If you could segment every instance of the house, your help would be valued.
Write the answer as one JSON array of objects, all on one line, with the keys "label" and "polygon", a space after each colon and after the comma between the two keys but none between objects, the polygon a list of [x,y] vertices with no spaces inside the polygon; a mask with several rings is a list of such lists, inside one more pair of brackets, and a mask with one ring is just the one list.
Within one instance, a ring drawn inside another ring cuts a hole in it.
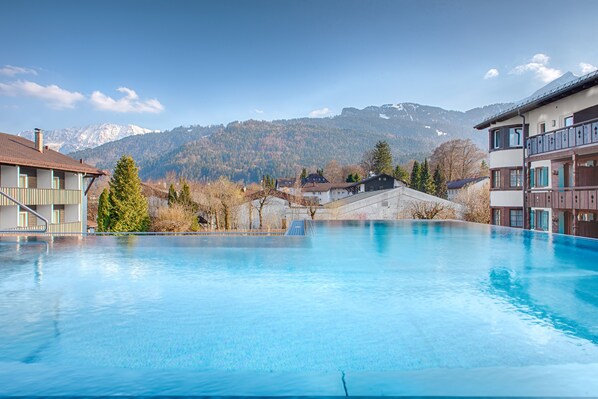
[{"label": "house", "polygon": [[[43,146],[43,133],[37,128],[35,134],[35,142],[11,134],[0,133],[0,232],[24,231],[58,233],[85,233],[87,229],[87,193],[95,178],[105,173],[91,166]],[[43,219],[47,220],[47,230]]]},{"label": "house", "polygon": [[[308,198],[297,197],[293,195],[276,190],[261,190],[256,192],[246,193],[243,203],[239,206],[236,212],[236,216],[238,228],[243,229],[258,229],[260,226],[260,211],[262,219],[262,229],[283,229],[287,227],[286,223],[293,218],[292,210],[296,208],[302,208],[317,204]],[[289,210],[290,214],[287,217]]]},{"label": "house", "polygon": [[319,204],[324,204],[344,198],[352,194],[352,190],[351,190],[355,183],[310,183],[306,184],[301,188],[301,192],[304,198],[315,198]]},{"label": "house", "polygon": [[373,191],[384,190],[407,186],[406,183],[396,179],[392,176],[383,173],[378,175],[373,175],[356,183],[353,183],[354,193],[368,192]]},{"label": "house", "polygon": [[454,201],[460,193],[464,190],[468,191],[469,190],[481,188],[490,181],[489,177],[485,176],[481,177],[468,178],[447,182],[447,197],[449,201]]},{"label": "house", "polygon": [[302,185],[317,183],[329,183],[329,181],[323,176],[317,173],[311,173],[304,178],[302,180]]},{"label": "house", "polygon": [[492,224],[598,238],[598,71],[568,81],[527,99],[500,113],[487,119],[474,127],[479,130],[484,130],[488,133],[489,143]]}]

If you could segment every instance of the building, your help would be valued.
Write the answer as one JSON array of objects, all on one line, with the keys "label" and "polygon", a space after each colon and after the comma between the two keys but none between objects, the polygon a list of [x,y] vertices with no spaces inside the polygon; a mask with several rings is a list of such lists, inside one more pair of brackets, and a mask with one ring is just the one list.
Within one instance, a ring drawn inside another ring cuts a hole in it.
[{"label": "building", "polygon": [[469,178],[451,181],[447,183],[447,197],[449,201],[454,201],[461,192],[466,191],[480,189],[490,181],[489,177],[484,176],[480,177]]},{"label": "building", "polygon": [[526,99],[503,112],[485,120],[474,128],[488,131],[490,160],[492,224],[598,238],[598,72],[594,72],[557,86]]},{"label": "building", "polygon": [[378,175],[373,175],[358,182],[353,184],[354,189],[354,193],[368,192],[375,191],[384,190],[407,186],[406,183],[396,179],[392,176],[383,173]]},{"label": "building", "polygon": [[[83,233],[87,231],[87,193],[96,177],[105,174],[100,170],[43,146],[43,133],[37,128],[35,134],[35,142],[13,135],[0,133],[0,232],[18,231],[60,233]],[[47,230],[43,219],[48,220]]]}]

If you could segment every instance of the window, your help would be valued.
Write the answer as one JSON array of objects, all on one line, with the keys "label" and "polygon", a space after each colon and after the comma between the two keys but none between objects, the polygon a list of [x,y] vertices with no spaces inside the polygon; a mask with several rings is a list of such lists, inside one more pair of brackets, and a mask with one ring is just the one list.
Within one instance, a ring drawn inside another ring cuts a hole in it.
[{"label": "window", "polygon": [[540,229],[544,231],[548,231],[549,229],[549,212],[547,211],[539,211],[540,213],[538,220],[540,223]]},{"label": "window", "polygon": [[572,126],[573,124],[573,116],[569,116],[564,118],[564,126],[567,127]]},{"label": "window", "polygon": [[522,185],[522,170],[518,169],[512,169],[514,170],[510,170],[510,187],[521,187]]},{"label": "window", "polygon": [[546,132],[546,124],[547,123],[543,122],[539,124],[539,129],[538,129],[540,134]]},{"label": "window", "polygon": [[53,188],[56,189],[60,189],[60,178],[56,176],[54,176],[53,179]]},{"label": "window", "polygon": [[20,174],[19,177],[19,187],[22,188],[28,188],[28,176],[25,174]]},{"label": "window", "polygon": [[500,147],[500,130],[494,130],[492,133],[493,148],[496,149]]},{"label": "window", "polygon": [[501,219],[501,213],[500,209],[493,209],[492,212],[492,224],[495,225],[501,225],[500,221]]},{"label": "window", "polygon": [[532,211],[531,211],[529,216],[530,220],[530,229],[535,229],[536,223],[535,219],[536,212]]},{"label": "window", "polygon": [[18,227],[27,227],[28,225],[28,213],[26,212],[21,212],[23,211],[19,212],[19,216]]},{"label": "window", "polygon": [[510,226],[513,227],[523,227],[523,210],[519,209],[511,209],[510,212]]},{"label": "window", "polygon": [[509,147],[520,147],[522,144],[522,132],[521,128],[510,128],[509,131]]},{"label": "window", "polygon": [[500,188],[500,178],[501,178],[500,174],[500,170],[493,170],[492,173],[492,188]]},{"label": "window", "polygon": [[535,168],[536,179],[536,183],[537,187],[547,187],[549,184],[548,179],[549,175],[548,171],[548,167],[538,167],[540,168]]},{"label": "window", "polygon": [[535,181],[535,169],[531,168],[529,171],[529,181],[528,179],[529,188],[533,188],[536,186]]}]

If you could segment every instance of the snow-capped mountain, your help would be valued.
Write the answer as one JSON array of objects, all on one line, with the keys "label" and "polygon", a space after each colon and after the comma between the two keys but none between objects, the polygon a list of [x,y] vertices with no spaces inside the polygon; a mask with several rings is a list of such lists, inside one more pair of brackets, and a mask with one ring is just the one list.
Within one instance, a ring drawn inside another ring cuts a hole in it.
[{"label": "snow-capped mountain", "polygon": [[[129,124],[127,125],[106,123],[78,127],[68,128],[57,130],[44,130],[44,144],[55,150],[66,154],[83,149],[92,148],[133,135],[138,135],[159,132],[156,130],[152,130]],[[33,140],[33,131],[23,131],[17,135]]]}]

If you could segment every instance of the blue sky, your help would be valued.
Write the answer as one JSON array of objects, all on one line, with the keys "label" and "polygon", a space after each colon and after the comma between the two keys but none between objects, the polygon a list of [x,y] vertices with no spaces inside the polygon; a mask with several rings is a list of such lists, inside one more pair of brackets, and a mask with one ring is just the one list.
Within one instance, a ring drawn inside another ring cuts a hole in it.
[{"label": "blue sky", "polygon": [[227,123],[234,120],[332,116],[344,108],[402,102],[414,102],[459,110],[523,98],[567,70],[579,75],[598,67],[598,26],[587,17],[598,14],[598,1],[372,1],[257,1],[54,1],[0,1],[0,131],[14,133],[35,127],[53,129],[104,122],[131,123],[153,129],[168,129],[179,125]]}]

